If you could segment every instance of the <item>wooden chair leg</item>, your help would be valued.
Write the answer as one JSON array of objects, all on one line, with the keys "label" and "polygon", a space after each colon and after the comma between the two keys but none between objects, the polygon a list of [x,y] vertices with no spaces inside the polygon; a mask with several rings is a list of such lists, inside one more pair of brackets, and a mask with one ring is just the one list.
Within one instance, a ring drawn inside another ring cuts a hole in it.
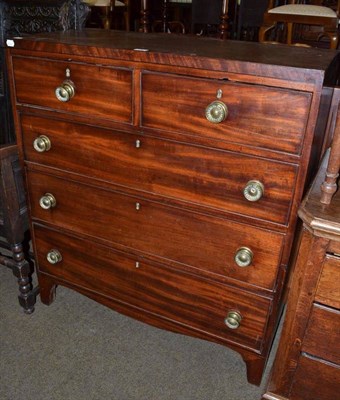
[{"label": "wooden chair leg", "polygon": [[141,0],[141,12],[140,25],[139,32],[145,33],[149,33],[150,31],[149,11],[148,5],[148,1],[146,0]]},{"label": "wooden chair leg", "polygon": [[337,190],[337,180],[339,176],[340,162],[340,105],[339,103],[337,114],[333,140],[331,148],[330,153],[325,179],[321,186],[321,197],[320,202],[324,204],[330,204],[333,196]]},{"label": "wooden chair leg", "polygon": [[338,46],[339,42],[339,34],[337,32],[333,31],[325,31],[324,34],[325,35],[330,39],[330,49],[332,49],[336,50]]},{"label": "wooden chair leg", "polygon": [[14,275],[17,279],[19,287],[19,293],[18,297],[19,303],[23,308],[25,313],[30,314],[34,311],[34,307],[36,302],[36,298],[39,291],[38,287],[33,288],[32,282],[32,278],[33,268],[31,264],[25,257],[25,253],[23,250],[23,245],[20,243],[15,245],[11,246],[12,253],[12,257],[0,255],[0,264],[11,269]]},{"label": "wooden chair leg", "polygon": [[30,314],[34,311],[34,306],[36,302],[36,294],[33,289],[32,280],[32,266],[25,257],[22,243],[11,246],[11,248],[13,255],[13,263],[12,268],[13,274],[17,279],[19,287],[19,293],[18,297],[20,305],[23,307],[25,313]]},{"label": "wooden chair leg", "polygon": [[228,13],[229,0],[223,0],[221,17],[221,21],[219,26],[220,38],[223,39],[227,39],[228,23],[229,18]]},{"label": "wooden chair leg", "polygon": [[260,27],[259,32],[259,42],[261,43],[266,42],[266,36],[268,32],[275,28],[276,24],[272,24],[270,25],[264,25]]},{"label": "wooden chair leg", "polygon": [[111,7],[104,7],[102,21],[103,27],[106,31],[107,30],[111,29],[112,21],[112,14],[110,8]]},{"label": "wooden chair leg", "polygon": [[286,41],[288,45],[291,45],[292,43],[293,28],[293,24],[291,23],[287,23],[287,39]]}]

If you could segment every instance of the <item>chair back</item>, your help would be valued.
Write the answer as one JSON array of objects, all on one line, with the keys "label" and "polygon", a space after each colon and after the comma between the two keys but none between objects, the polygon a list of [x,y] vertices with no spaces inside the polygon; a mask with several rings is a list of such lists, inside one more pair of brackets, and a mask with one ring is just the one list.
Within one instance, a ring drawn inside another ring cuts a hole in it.
[{"label": "chair back", "polygon": [[[312,45],[318,45],[321,38],[327,37],[328,39],[330,48],[336,49],[339,42],[339,29],[338,31],[339,20],[340,0],[315,0],[313,1],[289,0],[284,5],[278,4],[272,0],[268,0],[268,8],[264,16],[262,25],[259,32],[259,41],[263,42],[267,41],[266,37],[268,33],[271,38],[269,41],[276,42],[275,33],[280,32],[286,39],[286,43],[290,45],[308,45],[298,38],[300,37],[306,37]],[[283,24],[286,29],[277,29]],[[298,27],[297,32],[294,27]],[[298,41],[294,40],[297,36]],[[310,36],[313,40],[309,40]]]}]

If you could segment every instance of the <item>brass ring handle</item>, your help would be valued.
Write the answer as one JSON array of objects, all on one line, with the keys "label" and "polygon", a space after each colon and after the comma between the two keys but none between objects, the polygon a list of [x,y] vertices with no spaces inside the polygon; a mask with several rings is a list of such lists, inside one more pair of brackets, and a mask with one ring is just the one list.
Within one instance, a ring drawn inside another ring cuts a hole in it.
[{"label": "brass ring handle", "polygon": [[244,247],[242,247],[237,250],[237,251],[234,258],[236,263],[239,267],[247,267],[252,264],[253,258],[253,253],[250,248]]},{"label": "brass ring handle", "polygon": [[51,143],[50,139],[46,136],[45,135],[41,135],[35,139],[33,143],[34,150],[40,153],[48,151],[51,149]]},{"label": "brass ring handle", "polygon": [[55,197],[50,193],[45,193],[45,195],[40,198],[39,203],[40,207],[45,210],[48,210],[55,207],[57,203]]},{"label": "brass ring handle", "polygon": [[70,80],[65,80],[61,85],[55,89],[55,94],[57,99],[62,102],[67,102],[71,100],[74,97],[75,93],[75,88],[74,83]]},{"label": "brass ring handle", "polygon": [[237,311],[229,311],[227,316],[224,321],[226,326],[231,329],[238,329],[241,323],[242,319],[242,318],[241,314]]},{"label": "brass ring handle", "polygon": [[53,249],[49,251],[46,258],[47,258],[47,260],[50,264],[54,265],[61,262],[62,261],[62,257],[61,253],[57,250],[55,249]]},{"label": "brass ring handle", "polygon": [[244,196],[247,200],[251,202],[255,202],[261,199],[264,194],[264,186],[260,181],[254,180],[250,180],[247,184],[243,191]]},{"label": "brass ring handle", "polygon": [[216,123],[216,124],[222,122],[227,118],[228,114],[228,109],[226,105],[226,104],[221,101],[214,101],[206,107],[205,114],[206,118],[209,122]]}]

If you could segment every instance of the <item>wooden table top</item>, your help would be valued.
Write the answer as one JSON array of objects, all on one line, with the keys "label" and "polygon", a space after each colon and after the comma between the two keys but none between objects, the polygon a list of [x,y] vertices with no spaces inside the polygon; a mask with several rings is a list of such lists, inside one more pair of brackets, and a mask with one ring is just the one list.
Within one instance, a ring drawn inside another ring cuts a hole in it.
[{"label": "wooden table top", "polygon": [[198,37],[194,35],[183,35],[156,33],[141,33],[94,29],[87,29],[82,31],[73,31],[44,33],[19,39],[14,38],[12,45],[15,49],[22,49],[36,51],[57,52],[63,54],[72,54],[110,58],[118,58],[122,60],[162,63],[195,68],[212,68],[216,71],[220,70],[239,73],[257,74],[279,78],[301,81],[323,80],[325,73],[331,62],[337,63],[337,71],[340,71],[340,53],[334,50],[276,45]]}]

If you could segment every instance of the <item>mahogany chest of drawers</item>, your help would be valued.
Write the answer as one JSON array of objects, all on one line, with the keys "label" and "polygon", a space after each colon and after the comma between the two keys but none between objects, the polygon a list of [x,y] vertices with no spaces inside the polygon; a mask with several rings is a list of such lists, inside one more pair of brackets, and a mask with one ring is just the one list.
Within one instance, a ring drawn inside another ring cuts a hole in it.
[{"label": "mahogany chest of drawers", "polygon": [[249,382],[260,384],[282,304],[282,293],[289,262],[298,208],[308,176],[319,158],[332,89],[324,87],[325,81],[332,85],[339,74],[339,59],[334,52],[263,45],[178,36],[94,31],[66,32],[14,40],[9,56],[17,134],[26,176],[35,252],[42,301],[47,304],[53,302],[56,284],[68,286],[118,311],[156,326],[222,344],[238,351],[246,362]]}]

